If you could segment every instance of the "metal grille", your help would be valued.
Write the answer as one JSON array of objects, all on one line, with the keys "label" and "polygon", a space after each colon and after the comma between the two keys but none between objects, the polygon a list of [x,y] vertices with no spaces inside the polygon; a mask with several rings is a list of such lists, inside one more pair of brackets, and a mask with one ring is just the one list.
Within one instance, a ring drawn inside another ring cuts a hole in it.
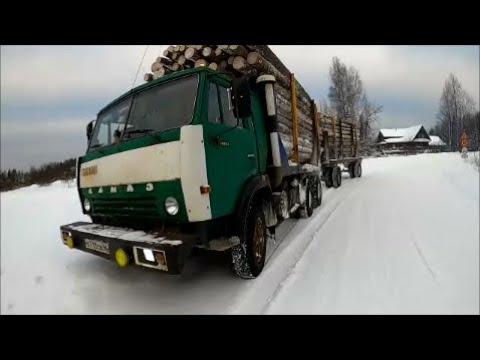
[{"label": "metal grille", "polygon": [[93,214],[97,215],[116,216],[125,216],[158,218],[159,214],[155,197],[151,197],[117,198],[105,198],[101,199],[97,198],[92,198]]}]

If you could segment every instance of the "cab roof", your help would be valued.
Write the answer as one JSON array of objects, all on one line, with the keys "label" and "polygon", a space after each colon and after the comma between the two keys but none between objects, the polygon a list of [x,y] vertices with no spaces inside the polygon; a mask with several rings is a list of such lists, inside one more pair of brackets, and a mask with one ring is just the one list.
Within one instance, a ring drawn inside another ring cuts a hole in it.
[{"label": "cab roof", "polygon": [[157,79],[138,86],[130,90],[117,98],[101,109],[98,113],[98,115],[104,112],[111,107],[132,95],[143,91],[149,88],[168,81],[187,75],[199,73],[198,74],[204,73],[211,74],[217,74],[220,76],[226,77],[226,75],[218,72],[207,67],[199,67],[197,68],[190,69],[179,71],[177,71]]}]

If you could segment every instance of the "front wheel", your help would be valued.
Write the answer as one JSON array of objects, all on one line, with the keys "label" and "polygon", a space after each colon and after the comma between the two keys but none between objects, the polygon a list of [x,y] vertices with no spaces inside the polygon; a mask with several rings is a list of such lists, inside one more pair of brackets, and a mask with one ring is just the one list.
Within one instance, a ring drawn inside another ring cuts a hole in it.
[{"label": "front wheel", "polygon": [[255,202],[250,207],[246,215],[246,221],[244,222],[243,237],[241,244],[232,249],[232,260],[234,272],[240,277],[247,279],[256,278],[262,271],[265,264],[267,237],[267,230],[265,218],[261,204],[261,202]]}]

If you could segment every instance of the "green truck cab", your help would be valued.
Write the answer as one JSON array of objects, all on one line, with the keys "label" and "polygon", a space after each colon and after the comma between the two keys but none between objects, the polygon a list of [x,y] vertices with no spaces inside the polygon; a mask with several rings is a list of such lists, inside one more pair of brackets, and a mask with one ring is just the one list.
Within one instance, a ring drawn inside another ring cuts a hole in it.
[{"label": "green truck cab", "polygon": [[132,264],[160,270],[173,274],[181,273],[186,260],[195,246],[214,251],[230,251],[233,271],[242,278],[254,278],[260,274],[265,264],[268,238],[275,237],[275,228],[282,220],[291,216],[310,216],[321,201],[320,167],[312,165],[305,166],[290,163],[277,131],[278,124],[275,111],[274,76],[236,78],[202,67],[173,73],[135,88],[118,98],[99,112],[97,119],[87,126],[88,150],[77,162],[77,187],[84,214],[91,217],[92,223],[80,222],[61,226],[61,237],[64,245],[115,261],[122,267]]}]

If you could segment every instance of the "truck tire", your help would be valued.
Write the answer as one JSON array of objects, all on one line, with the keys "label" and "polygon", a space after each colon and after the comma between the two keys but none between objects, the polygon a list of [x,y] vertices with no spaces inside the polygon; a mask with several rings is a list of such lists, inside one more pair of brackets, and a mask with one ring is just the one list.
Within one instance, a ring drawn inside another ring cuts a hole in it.
[{"label": "truck tire", "polygon": [[320,206],[322,202],[322,186],[320,178],[317,175],[316,177],[315,175],[314,180],[312,183],[312,188],[314,196],[314,208],[316,208]]},{"label": "truck tire", "polygon": [[348,170],[350,177],[351,178],[355,178],[356,176],[356,162],[353,162],[348,165]]},{"label": "truck tire", "polygon": [[297,213],[299,218],[310,218],[313,213],[314,205],[313,207],[314,198],[313,191],[311,186],[308,186],[306,191],[306,195],[305,204],[300,207],[297,211],[299,211]]},{"label": "truck tire", "polygon": [[279,196],[274,197],[274,208],[278,218],[282,220],[289,218],[289,209],[290,211],[289,202],[288,189],[288,185],[285,181],[282,185]]},{"label": "truck tire", "polygon": [[325,179],[325,183],[327,187],[327,188],[331,188],[333,186],[332,175],[332,167],[331,169],[330,167],[325,169],[325,176],[324,174]]},{"label": "truck tire", "polygon": [[246,279],[256,278],[262,272],[265,262],[267,238],[267,231],[265,218],[261,204],[261,201],[253,201],[247,212],[247,218],[245,222],[245,227],[242,232],[243,236],[241,244],[232,249],[232,257],[233,269],[237,276]]},{"label": "truck tire", "polygon": [[341,186],[342,182],[342,175],[341,170],[339,166],[335,166],[332,171],[332,177],[331,175],[333,186],[334,188],[338,188]]},{"label": "truck tire", "polygon": [[362,175],[362,166],[360,161],[357,161],[355,164],[355,177],[360,178]]},{"label": "truck tire", "polygon": [[315,208],[314,204],[315,198],[314,193],[314,189],[310,184],[307,191],[306,208],[308,218],[312,216],[314,208]]}]

